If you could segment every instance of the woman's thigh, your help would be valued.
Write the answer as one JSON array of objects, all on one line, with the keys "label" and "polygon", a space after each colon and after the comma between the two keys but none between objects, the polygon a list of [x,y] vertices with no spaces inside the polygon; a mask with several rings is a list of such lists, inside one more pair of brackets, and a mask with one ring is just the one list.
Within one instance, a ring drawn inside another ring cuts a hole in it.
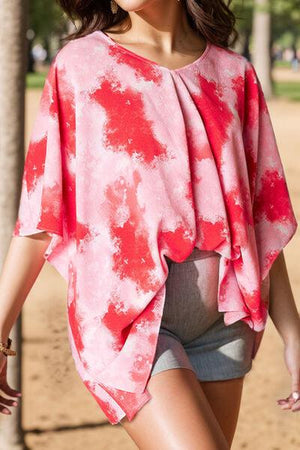
[{"label": "woman's thigh", "polygon": [[229,449],[228,443],[211,407],[195,374],[192,370],[184,368],[175,368],[160,372],[150,378],[147,387],[152,397],[140,410],[130,422],[126,417],[121,420],[121,424],[136,444],[140,450],[153,450],[158,448],[162,450],[208,450],[225,450]]},{"label": "woman's thigh", "polygon": [[202,381],[198,380],[201,387],[214,413],[214,414],[220,425],[229,445],[231,446],[233,440],[237,425],[241,402],[243,386],[245,376],[226,380],[214,381]]}]

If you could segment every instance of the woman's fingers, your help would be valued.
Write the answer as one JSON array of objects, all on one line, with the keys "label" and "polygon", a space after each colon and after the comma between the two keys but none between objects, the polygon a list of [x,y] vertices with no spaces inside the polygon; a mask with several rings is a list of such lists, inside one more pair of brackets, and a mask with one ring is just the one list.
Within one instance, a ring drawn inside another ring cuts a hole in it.
[{"label": "woman's fingers", "polygon": [[300,408],[300,395],[299,391],[293,391],[289,396],[283,399],[281,399],[277,400],[278,405],[284,410],[289,409],[293,411],[298,411]]},{"label": "woman's fingers", "polygon": [[299,337],[297,337],[284,346],[284,356],[286,365],[289,373],[291,377],[291,392],[289,396],[285,398],[277,400],[278,405],[283,409],[289,409],[294,412],[295,411],[299,411],[300,407],[300,346]]},{"label": "woman's fingers", "polygon": [[0,388],[6,395],[14,397],[21,397],[21,392],[12,388],[6,382],[1,385],[0,384]]},{"label": "woman's fingers", "polygon": [[3,407],[0,403],[0,413],[7,414],[11,414],[11,411],[7,408],[4,406]]},{"label": "woman's fingers", "polygon": [[296,401],[291,407],[291,409],[293,412],[300,411],[300,400]]},{"label": "woman's fingers", "polygon": [[[7,414],[11,414],[11,411],[5,406],[13,406],[15,407],[19,405],[19,403],[18,401],[14,399],[10,399],[2,396],[1,394],[0,397],[0,413]],[[15,390],[13,390],[7,386],[9,392],[13,391]],[[3,386],[0,386],[1,390],[2,390],[6,393],[3,388]],[[19,391],[14,391],[17,392]]]},{"label": "woman's fingers", "polygon": [[291,406],[291,409],[293,412],[298,411],[300,410],[300,391],[298,390],[294,390],[291,394],[292,400],[293,402]]},{"label": "woman's fingers", "polygon": [[19,403],[15,400],[6,398],[2,396],[0,396],[0,402],[1,406],[3,404],[9,406],[17,406],[18,404]]},{"label": "woman's fingers", "polygon": [[295,363],[291,373],[291,381],[292,387],[291,385],[292,393],[291,395],[295,402],[296,401],[300,398],[300,372],[299,361],[295,362]]},{"label": "woman's fingers", "polygon": [[286,410],[291,409],[291,406],[287,403],[288,404],[280,405],[280,407],[282,410]]},{"label": "woman's fingers", "polygon": [[289,400],[288,401],[288,397],[284,399],[281,399],[277,400],[278,405],[282,408],[280,409],[289,409],[291,408],[291,404]]},{"label": "woman's fingers", "polygon": [[[10,397],[15,397],[12,399],[7,398],[0,395],[0,413],[10,415],[11,411],[5,406],[18,406],[19,402],[16,399],[16,397],[21,397],[21,392],[10,387],[7,382],[7,357],[0,359],[1,366],[0,375],[0,391],[1,391],[5,394]],[[1,357],[3,356],[2,354]]]}]

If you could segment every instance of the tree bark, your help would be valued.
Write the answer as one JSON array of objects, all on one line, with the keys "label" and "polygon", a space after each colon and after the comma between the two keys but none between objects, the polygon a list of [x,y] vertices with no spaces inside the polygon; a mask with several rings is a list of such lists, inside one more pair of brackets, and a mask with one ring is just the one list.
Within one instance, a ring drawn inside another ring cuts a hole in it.
[{"label": "tree bark", "polygon": [[252,59],[263,89],[266,99],[271,98],[272,94],[271,60],[270,50],[271,34],[271,0],[254,0],[253,27],[253,55]]},{"label": "tree bark", "polygon": [[[27,57],[26,41],[26,30],[28,21],[26,0],[0,0],[0,137],[0,268],[2,267],[8,248],[17,215],[17,211],[21,189],[21,179],[24,162],[24,113],[25,81]],[[12,415],[6,416],[1,414],[0,421],[1,448],[8,450],[19,450],[25,448],[22,427],[22,401],[18,407],[10,407]],[[13,341],[13,346],[17,351],[17,356],[8,357],[8,382],[14,389],[21,389],[21,314],[10,334]]]}]

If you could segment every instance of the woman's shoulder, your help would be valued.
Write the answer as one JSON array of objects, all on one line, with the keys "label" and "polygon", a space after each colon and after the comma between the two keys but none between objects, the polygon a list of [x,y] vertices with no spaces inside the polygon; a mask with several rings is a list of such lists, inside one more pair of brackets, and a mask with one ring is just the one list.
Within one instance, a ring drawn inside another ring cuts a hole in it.
[{"label": "woman's shoulder", "polygon": [[207,70],[212,74],[214,73],[217,78],[221,81],[231,80],[231,78],[239,77],[246,78],[248,71],[253,71],[253,65],[249,59],[232,48],[228,47],[221,47],[218,45],[211,43],[210,46],[210,56],[208,59]]},{"label": "woman's shoulder", "polygon": [[97,38],[97,33],[93,32],[86,35],[75,38],[68,41],[58,50],[55,56],[55,60],[58,70],[61,66],[64,70],[69,69],[71,70],[92,69],[93,65],[93,60],[95,63],[95,58],[103,58],[105,52],[104,45],[102,45]]},{"label": "woman's shoulder", "polygon": [[253,66],[249,59],[245,56],[239,53],[235,50],[231,48],[227,47],[221,47],[215,44],[211,44],[211,50],[212,56],[210,60],[214,67],[215,71],[220,73],[221,75],[223,74],[230,73],[234,75],[246,76],[247,71],[252,70]]},{"label": "woman's shoulder", "polygon": [[245,56],[230,48],[220,47],[216,45],[211,45],[209,56],[206,60],[201,72],[208,81],[203,83],[202,89],[210,91],[212,88],[217,92],[222,93],[222,98],[228,101],[233,100],[240,108],[244,108],[243,104],[252,98],[258,100],[258,95],[261,90],[260,81],[253,63]]}]

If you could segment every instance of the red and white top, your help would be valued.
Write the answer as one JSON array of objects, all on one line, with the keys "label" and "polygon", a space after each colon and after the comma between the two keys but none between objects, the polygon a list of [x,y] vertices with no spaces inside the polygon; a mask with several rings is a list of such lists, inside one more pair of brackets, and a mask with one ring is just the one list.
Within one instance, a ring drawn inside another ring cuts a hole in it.
[{"label": "red and white top", "polygon": [[181,68],[171,70],[124,48],[100,30],[69,42],[57,53],[52,63],[45,83],[26,158],[18,218],[12,235],[23,236],[46,230],[52,238],[44,256],[68,282],[68,325],[70,345],[79,375],[113,425],[126,415],[130,420],[151,397],[146,387],[154,358],[165,297],[165,282],[168,275],[167,256],[176,262],[182,262],[196,247],[203,250],[214,250],[220,254],[218,310],[223,312],[226,326],[241,319],[257,332],[256,354],[266,324],[269,301],[269,270],[275,258],[296,232],[297,224],[290,199],[283,168],[262,89],[253,65],[243,56],[210,43],[196,61]]}]

